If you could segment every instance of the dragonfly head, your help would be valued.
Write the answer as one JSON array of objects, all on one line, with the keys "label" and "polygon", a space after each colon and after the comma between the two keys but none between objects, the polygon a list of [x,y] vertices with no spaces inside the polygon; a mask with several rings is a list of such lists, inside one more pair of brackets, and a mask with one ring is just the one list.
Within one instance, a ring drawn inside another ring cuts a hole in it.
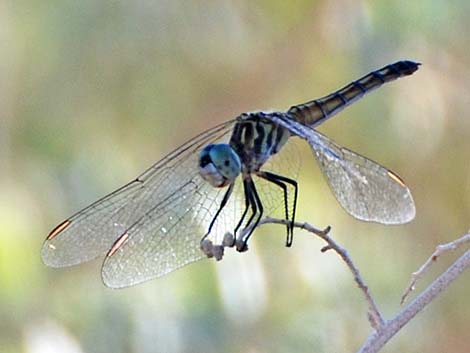
[{"label": "dragonfly head", "polygon": [[210,183],[213,187],[223,187],[228,185],[234,181],[241,171],[241,162],[239,157],[229,144],[209,144],[199,153],[199,172],[203,179]]}]

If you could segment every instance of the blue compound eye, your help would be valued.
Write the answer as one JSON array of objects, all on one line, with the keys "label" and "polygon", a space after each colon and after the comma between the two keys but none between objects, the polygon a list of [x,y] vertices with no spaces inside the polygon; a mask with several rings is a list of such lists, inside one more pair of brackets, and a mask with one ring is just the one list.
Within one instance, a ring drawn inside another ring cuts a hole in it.
[{"label": "blue compound eye", "polygon": [[232,183],[241,171],[241,162],[239,157],[233,149],[227,144],[210,144],[201,151],[199,155],[199,172],[202,177],[212,185],[215,187],[222,187]]}]

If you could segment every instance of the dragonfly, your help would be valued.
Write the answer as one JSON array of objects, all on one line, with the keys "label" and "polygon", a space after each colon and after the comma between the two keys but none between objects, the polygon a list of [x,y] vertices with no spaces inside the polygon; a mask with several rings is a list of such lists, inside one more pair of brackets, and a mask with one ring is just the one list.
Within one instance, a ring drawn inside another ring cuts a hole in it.
[{"label": "dragonfly", "polygon": [[192,262],[209,257],[221,258],[219,250],[229,243],[241,252],[247,250],[247,243],[263,216],[282,208],[286,221],[286,246],[292,245],[294,223],[298,194],[297,172],[299,168],[299,154],[292,141],[300,138],[308,143],[337,201],[348,213],[357,219],[385,224],[404,224],[415,218],[415,206],[410,190],[397,174],[373,161],[339,145],[315,129],[319,125],[370,92],[388,82],[413,74],[421,64],[404,59],[374,71],[321,98],[293,106],[285,112],[256,112],[244,113],[231,120],[208,129],[190,140],[153,165],[137,178],[75,214],[61,223],[50,232],[43,245],[41,254],[44,264],[53,267],[71,266],[104,256],[101,273],[104,284],[113,288],[127,287],[165,275]]}]

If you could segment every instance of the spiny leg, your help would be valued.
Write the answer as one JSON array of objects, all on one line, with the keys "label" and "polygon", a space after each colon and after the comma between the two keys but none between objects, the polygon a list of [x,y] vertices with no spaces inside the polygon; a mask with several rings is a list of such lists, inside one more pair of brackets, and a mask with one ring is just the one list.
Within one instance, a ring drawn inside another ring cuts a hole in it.
[{"label": "spiny leg", "polygon": [[[245,229],[249,228],[249,234],[245,235],[243,239],[240,239],[241,243],[237,244],[237,251],[243,251],[247,250],[247,243],[249,239],[258,225],[262,217],[264,209],[262,203],[255,186],[251,178],[246,180],[245,187],[247,188],[247,192],[249,196],[249,200],[252,206],[253,213],[246,225]],[[253,219],[257,216],[255,220]]]},{"label": "spiny leg", "polygon": [[[284,201],[285,219],[289,221],[288,202],[288,198],[287,187],[285,183],[281,181],[276,178],[273,178],[272,174],[268,172],[258,172],[257,175],[262,178],[282,188],[283,189],[284,197]],[[286,224],[287,232],[287,239],[289,239],[291,226],[290,224]]]},{"label": "spiny leg", "polygon": [[289,247],[292,245],[293,237],[293,226],[295,219],[296,210],[297,204],[298,188],[298,184],[295,180],[279,175],[268,172],[258,172],[257,175],[283,188],[284,192],[284,200],[286,215],[286,220],[290,221],[289,220],[288,211],[288,200],[287,189],[285,183],[288,183],[294,187],[294,202],[293,207],[292,218],[289,223],[290,223],[287,227],[287,233],[286,246]]},{"label": "spiny leg", "polygon": [[231,195],[234,188],[235,183],[234,182],[229,185],[229,187],[225,193],[223,198],[217,211],[210,224],[207,233],[202,237],[201,242],[207,238],[207,237],[210,233],[214,225],[216,220],[227,203]]},{"label": "spiny leg", "polygon": [[244,228],[246,229],[252,222],[258,211],[258,209],[256,201],[253,192],[253,186],[254,186],[251,179],[245,179],[244,182],[245,193],[252,210],[252,213],[246,224]]},{"label": "spiny leg", "polygon": [[254,182],[250,179],[250,182],[252,186],[252,190],[259,212],[258,216],[252,228],[252,231],[247,235],[246,240],[247,242],[249,238],[253,233],[253,232],[258,225],[261,220],[264,210],[261,199],[260,198],[255,186]]},{"label": "spiny leg", "polygon": [[246,181],[244,179],[243,184],[244,189],[245,205],[245,209],[237,225],[234,230],[234,236],[236,240],[236,235],[244,220],[246,216],[250,206],[251,205],[250,200],[250,196],[247,191],[248,189],[246,185]]}]

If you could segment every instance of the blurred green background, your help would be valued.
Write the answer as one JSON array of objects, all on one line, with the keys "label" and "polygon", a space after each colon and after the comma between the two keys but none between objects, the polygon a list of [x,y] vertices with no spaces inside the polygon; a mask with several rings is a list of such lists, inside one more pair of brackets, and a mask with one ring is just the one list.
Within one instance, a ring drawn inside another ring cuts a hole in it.
[{"label": "blurred green background", "polygon": [[[201,261],[163,278],[121,291],[104,288],[99,277],[100,261],[65,269],[46,268],[39,257],[44,238],[56,224],[91,202],[132,179],[157,160],[200,131],[244,112],[259,109],[281,109],[324,95],[370,71],[404,58],[423,62],[419,72],[379,89],[319,128],[336,141],[383,164],[399,173],[413,190],[418,217],[408,225],[391,227],[363,223],[348,216],[335,200],[306,146],[301,149],[300,201],[298,219],[323,227],[331,224],[334,238],[348,249],[388,319],[400,309],[399,300],[411,274],[439,244],[463,235],[470,223],[470,34],[468,1],[193,1],[5,1],[0,2],[0,353],[79,352],[354,352],[370,332],[364,300],[345,266],[334,253],[319,253],[323,243],[306,232],[297,231],[292,249],[284,248],[284,228],[272,225],[257,230],[248,253],[230,254],[221,262]],[[467,352],[470,340],[469,278],[467,273],[385,347],[383,352]],[[419,290],[452,261],[449,255],[420,283]]]}]

